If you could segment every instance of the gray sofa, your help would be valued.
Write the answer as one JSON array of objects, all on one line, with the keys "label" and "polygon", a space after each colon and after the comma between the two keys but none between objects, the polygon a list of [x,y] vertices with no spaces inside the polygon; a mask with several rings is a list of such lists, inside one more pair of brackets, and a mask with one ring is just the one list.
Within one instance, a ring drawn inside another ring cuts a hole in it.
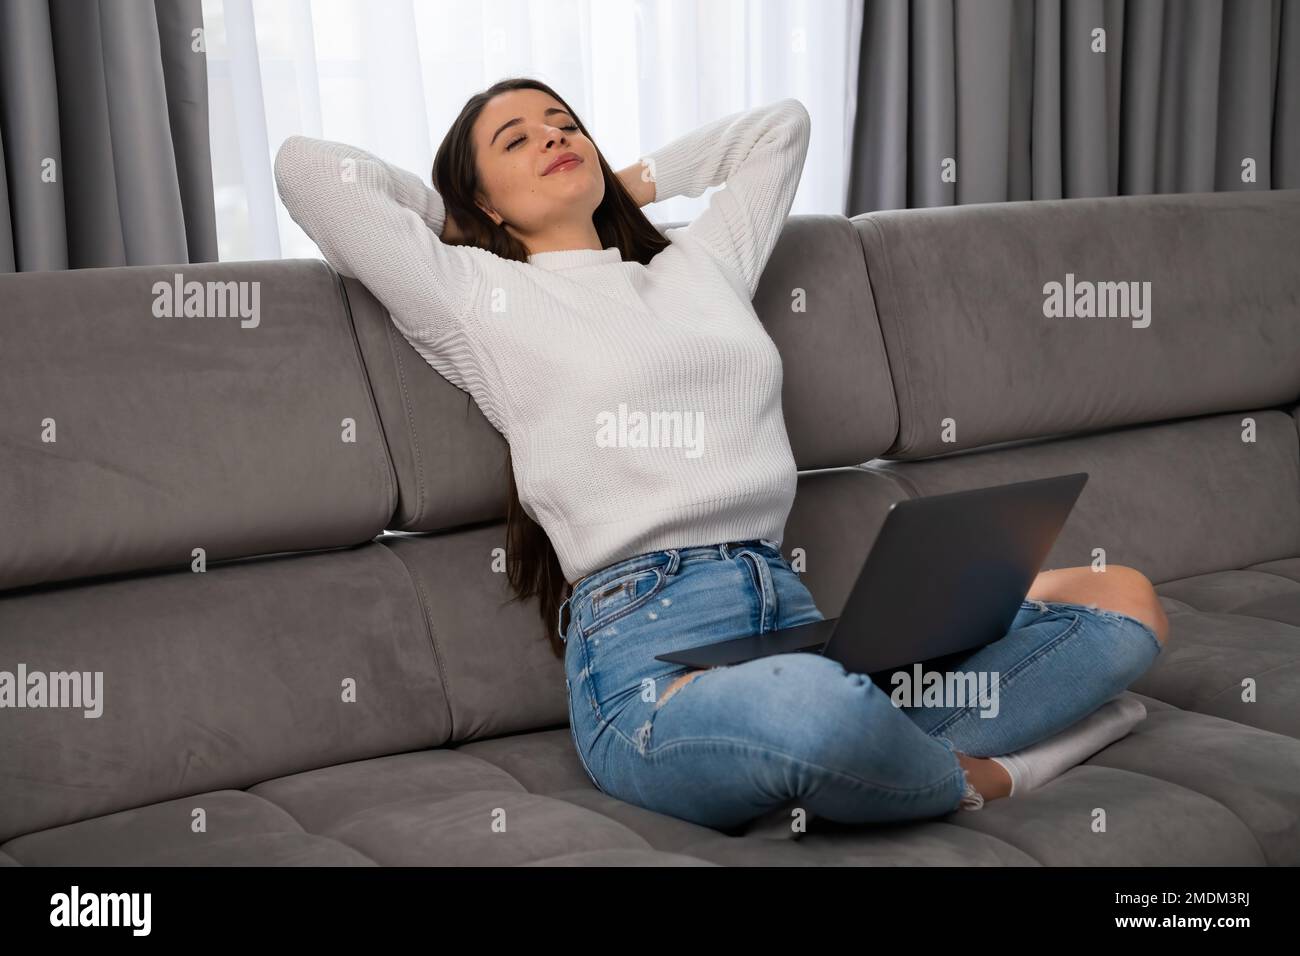
[{"label": "gray sofa", "polygon": [[[785,360],[783,408],[802,479],[782,549],[808,558],[803,575],[824,613],[835,615],[891,501],[1083,469],[1092,476],[1045,566],[1131,564],[1155,581],[1173,627],[1169,646],[1133,689],[1150,713],[1134,732],[1033,794],[906,825],[847,826],[813,818],[806,834],[759,824],[728,834],[644,810],[595,790],[578,761],[568,727],[563,669],[542,638],[535,606],[510,602],[502,570],[505,444],[467,397],[421,361],[368,291],[315,259],[0,275],[0,671],[87,674],[81,686],[54,678],[44,706],[0,709],[0,862],[9,865],[300,864],[712,865],[741,864],[1239,865],[1300,864],[1300,190],[1071,200],[790,218],[754,303]],[[1046,282],[1151,282],[1147,318],[1045,316]],[[203,316],[176,309],[175,274],[188,283],[254,282],[241,315],[233,287],[204,286]]]}]

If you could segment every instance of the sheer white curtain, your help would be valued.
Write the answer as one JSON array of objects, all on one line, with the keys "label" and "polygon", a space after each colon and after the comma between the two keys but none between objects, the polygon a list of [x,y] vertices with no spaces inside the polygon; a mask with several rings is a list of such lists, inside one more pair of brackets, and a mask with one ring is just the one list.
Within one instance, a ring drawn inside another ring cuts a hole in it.
[{"label": "sheer white curtain", "polygon": [[[427,183],[435,149],[466,99],[503,76],[534,76],[550,84],[574,106],[614,169],[713,118],[787,96],[799,97],[813,117],[812,139],[793,213],[843,213],[862,0],[203,0],[209,80],[210,122],[220,258],[226,260],[314,256],[320,253],[277,202],[272,172],[274,152],[293,132],[351,143],[421,175]],[[646,208],[653,221],[690,220],[707,202],[707,195],[696,199],[677,198]]]}]

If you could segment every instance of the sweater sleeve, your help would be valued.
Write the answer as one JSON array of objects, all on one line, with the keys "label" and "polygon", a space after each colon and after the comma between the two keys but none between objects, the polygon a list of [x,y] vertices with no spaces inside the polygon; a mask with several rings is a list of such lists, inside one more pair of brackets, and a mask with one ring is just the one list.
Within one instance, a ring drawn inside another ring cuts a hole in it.
[{"label": "sweater sleeve", "polygon": [[725,182],[725,186],[711,195],[708,207],[686,227],[686,232],[703,243],[717,260],[743,280],[752,299],[763,270],[781,232],[795,196],[809,145],[811,119],[800,100],[788,98],[716,119],[641,158],[656,186],[656,202],[676,196],[699,197],[708,188]]},{"label": "sweater sleeve", "polygon": [[445,208],[437,191],[425,185],[415,174],[390,164],[365,151],[348,145],[294,134],[283,142],[275,157],[274,172],[277,189],[290,215],[319,246],[327,262],[341,274],[358,279],[382,302],[400,329],[409,337],[432,342],[456,329],[470,302],[479,267],[467,247],[445,245],[439,237],[445,222]]}]

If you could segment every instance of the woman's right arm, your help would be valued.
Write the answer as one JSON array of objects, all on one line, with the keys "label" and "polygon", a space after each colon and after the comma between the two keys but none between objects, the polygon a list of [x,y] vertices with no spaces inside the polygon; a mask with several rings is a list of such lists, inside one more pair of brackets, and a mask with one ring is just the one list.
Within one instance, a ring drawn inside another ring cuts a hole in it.
[{"label": "woman's right arm", "polygon": [[320,247],[327,262],[337,271],[360,280],[381,301],[404,333],[413,338],[431,342],[455,330],[468,308],[478,277],[478,266],[468,248],[446,245],[440,238],[446,220],[445,207],[437,191],[425,185],[415,174],[387,163],[364,150],[341,143],[292,134],[282,143],[275,157],[274,172],[277,189],[290,215]]}]

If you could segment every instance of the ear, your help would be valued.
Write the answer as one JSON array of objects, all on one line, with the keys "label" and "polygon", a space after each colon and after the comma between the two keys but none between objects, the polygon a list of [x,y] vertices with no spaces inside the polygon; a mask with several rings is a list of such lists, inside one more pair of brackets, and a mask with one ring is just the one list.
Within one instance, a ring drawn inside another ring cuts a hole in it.
[{"label": "ear", "polygon": [[499,226],[502,222],[503,218],[494,210],[480,200],[476,198],[476,205]]}]

